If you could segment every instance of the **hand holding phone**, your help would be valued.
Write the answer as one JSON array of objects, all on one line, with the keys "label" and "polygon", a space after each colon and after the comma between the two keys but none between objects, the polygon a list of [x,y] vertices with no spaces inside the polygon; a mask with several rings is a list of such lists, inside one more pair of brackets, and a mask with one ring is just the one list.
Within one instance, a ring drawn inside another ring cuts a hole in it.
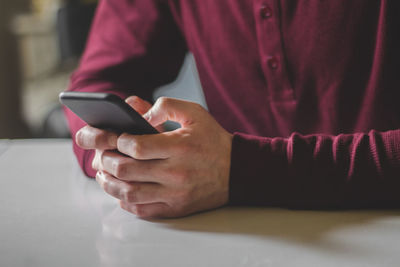
[{"label": "hand holding phone", "polygon": [[124,132],[135,135],[150,134],[160,133],[154,128],[137,112],[118,96],[108,93],[71,92],[62,92],[59,97],[60,98],[60,102],[88,124],[93,127],[115,132],[119,134]]}]

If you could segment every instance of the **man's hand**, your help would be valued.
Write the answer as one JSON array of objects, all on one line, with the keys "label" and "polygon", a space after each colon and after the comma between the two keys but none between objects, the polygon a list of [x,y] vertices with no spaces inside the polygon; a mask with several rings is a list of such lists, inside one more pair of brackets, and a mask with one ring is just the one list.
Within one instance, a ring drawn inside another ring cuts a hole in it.
[{"label": "man's hand", "polygon": [[[87,126],[83,128],[77,133],[76,140],[78,145],[86,149],[96,149],[96,155],[93,161],[93,168],[98,170],[96,179],[106,192],[119,199],[122,208],[141,217],[176,217],[183,216],[196,212],[220,207],[228,202],[230,161],[232,135],[225,131],[200,105],[185,101],[167,98],[160,98],[153,107],[148,103],[136,97],[131,97],[126,101],[141,114],[147,112],[144,116],[153,126],[157,127],[167,120],[175,121],[181,124],[181,128],[174,131],[151,135],[135,135],[123,134],[119,137],[114,134]],[[117,148],[120,153],[110,151]]]}]

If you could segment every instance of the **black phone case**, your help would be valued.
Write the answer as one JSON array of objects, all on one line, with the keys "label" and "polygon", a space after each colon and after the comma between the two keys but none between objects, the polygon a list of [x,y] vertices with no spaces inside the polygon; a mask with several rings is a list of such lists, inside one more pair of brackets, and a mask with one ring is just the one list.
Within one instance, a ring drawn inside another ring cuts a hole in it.
[{"label": "black phone case", "polygon": [[108,93],[71,92],[64,92],[59,95],[60,102],[68,108],[88,124],[93,127],[120,133],[124,132],[135,135],[150,134],[158,133],[158,131],[154,128],[138,113],[120,98],[118,96]]}]

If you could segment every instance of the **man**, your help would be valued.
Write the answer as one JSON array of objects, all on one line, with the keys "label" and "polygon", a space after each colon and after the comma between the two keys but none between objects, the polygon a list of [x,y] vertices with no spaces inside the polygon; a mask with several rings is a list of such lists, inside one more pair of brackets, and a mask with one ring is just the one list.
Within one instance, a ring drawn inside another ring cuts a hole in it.
[{"label": "man", "polygon": [[[105,191],[120,200],[121,207],[141,217],[175,217],[227,205],[257,205],[299,208],[389,208],[400,206],[400,138],[399,79],[398,71],[400,56],[398,1],[339,0],[335,1],[306,0],[302,1],[258,0],[247,1],[183,0],[102,0],[99,6],[87,47],[80,66],[72,78],[70,90],[112,92],[123,98],[155,127],[167,120],[177,121],[182,127],[175,131],[143,136],[117,135],[87,126],[72,114],[68,113],[69,123],[77,144],[73,146],[80,163],[87,176],[94,176]],[[210,114],[196,104],[162,97],[153,106],[149,103],[153,89],[174,79],[188,49],[195,57]]]}]

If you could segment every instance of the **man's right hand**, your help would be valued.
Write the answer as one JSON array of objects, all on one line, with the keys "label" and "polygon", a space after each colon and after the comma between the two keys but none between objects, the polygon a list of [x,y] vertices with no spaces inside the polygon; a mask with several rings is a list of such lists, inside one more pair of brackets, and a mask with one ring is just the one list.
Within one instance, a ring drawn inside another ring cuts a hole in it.
[{"label": "man's right hand", "polygon": [[[160,134],[139,136],[126,134],[119,136],[100,130],[89,127],[83,128],[77,136],[77,143],[87,149],[96,149],[96,155],[93,161],[93,169],[97,170],[96,180],[107,193],[120,200],[120,204],[122,208],[143,218],[156,217],[180,217],[193,213],[220,207],[228,203],[229,197],[229,180],[232,142],[233,136],[219,125],[217,121],[202,107],[195,103],[178,99],[160,98],[144,116],[154,128],[169,120],[180,123],[181,127],[171,132],[161,132]],[[137,111],[143,113],[147,108],[142,105],[142,109]],[[105,151],[117,148],[118,152]]]}]

